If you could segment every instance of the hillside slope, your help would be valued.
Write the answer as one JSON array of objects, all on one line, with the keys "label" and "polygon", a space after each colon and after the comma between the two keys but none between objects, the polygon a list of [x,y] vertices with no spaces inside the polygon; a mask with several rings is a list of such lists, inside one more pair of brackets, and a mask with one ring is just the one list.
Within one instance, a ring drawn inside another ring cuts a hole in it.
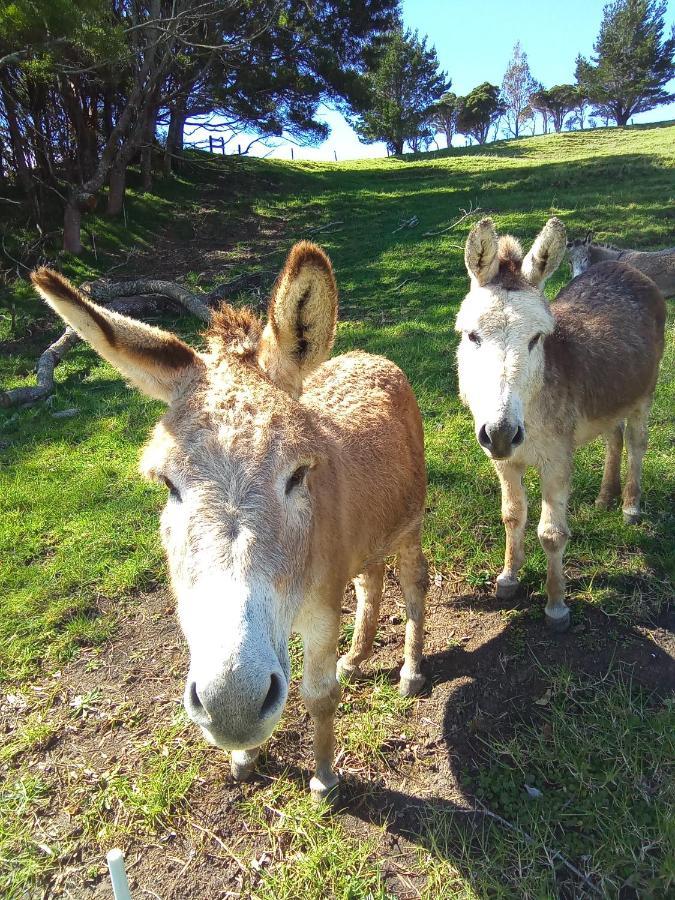
[{"label": "hillside slope", "polygon": [[[291,243],[305,237],[323,244],[333,259],[342,296],[337,352],[356,347],[386,355],[402,366],[413,384],[424,416],[429,484],[424,543],[436,582],[430,600],[429,669],[434,685],[430,698],[401,705],[387,679],[400,651],[399,596],[389,581],[384,639],[377,652],[378,680],[346,695],[340,729],[348,785],[346,816],[323,827],[304,802],[303,779],[310,762],[306,720],[296,708],[264,765],[265,779],[291,765],[282,782],[242,790],[223,785],[228,814],[208,796],[209,779],[225,779],[223,762],[204,749],[177,710],[184,662],[163,588],[166,576],[156,531],[164,491],[141,482],[136,473],[139,449],[162,408],[128,390],[114,371],[81,345],[59,366],[54,400],[26,409],[0,411],[0,679],[19,704],[0,705],[5,728],[0,760],[7,786],[0,800],[0,857],[13,860],[0,892],[11,898],[57,877],[70,862],[69,889],[82,898],[104,890],[96,866],[102,850],[116,841],[139,848],[143,878],[156,890],[166,862],[149,848],[177,833],[185,859],[197,844],[191,821],[225,837],[231,855],[216,863],[202,833],[196,859],[213,874],[184,893],[168,877],[160,896],[212,896],[229,888],[261,897],[325,896],[437,896],[450,882],[457,897],[508,896],[586,896],[589,887],[549,855],[554,846],[607,895],[664,895],[673,881],[671,832],[666,827],[673,714],[659,699],[669,683],[665,612],[675,579],[675,336],[671,318],[644,471],[645,521],[635,529],[624,526],[618,513],[593,508],[604,459],[599,442],[577,454],[566,565],[575,631],[555,646],[541,632],[545,560],[530,527],[522,597],[504,609],[491,598],[504,547],[497,482],[456,395],[454,316],[467,287],[462,248],[471,222],[462,215],[478,208],[528,245],[550,214],[562,218],[572,237],[593,228],[599,240],[648,249],[675,244],[675,125],[553,135],[410,158],[335,164],[194,156],[178,179],[159,183],[154,194],[128,193],[126,224],[93,217],[87,224],[96,246],[80,260],[48,255],[76,281],[111,271],[115,279],[137,274],[179,278],[202,288],[247,275],[236,301],[261,308]],[[59,329],[21,282],[12,288],[23,334],[10,340],[4,323],[0,378],[6,387],[29,383],[36,356]],[[58,782],[58,766],[76,768],[86,752],[95,775]],[[514,825],[509,828],[463,815],[479,802]],[[166,319],[166,325],[199,342],[194,321]],[[527,777],[545,793],[539,807],[522,790]],[[552,297],[570,276],[565,263],[546,289]],[[114,763],[100,759],[105,733],[114,735]],[[126,675],[148,662],[150,689]],[[537,520],[538,485],[530,474],[531,519]],[[54,832],[46,837],[34,823],[44,820]],[[397,864],[398,840],[405,849],[405,867]],[[71,418],[53,418],[54,411],[76,409]],[[466,829],[451,814],[460,804]],[[73,831],[58,816],[67,807]],[[152,700],[162,690],[166,709]]]}]

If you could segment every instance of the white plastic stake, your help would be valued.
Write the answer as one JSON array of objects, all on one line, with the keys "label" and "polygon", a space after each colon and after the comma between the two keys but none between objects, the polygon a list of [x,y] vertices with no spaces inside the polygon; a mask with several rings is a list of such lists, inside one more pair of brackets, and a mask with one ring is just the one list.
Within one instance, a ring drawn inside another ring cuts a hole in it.
[{"label": "white plastic stake", "polygon": [[131,897],[124,862],[124,857],[122,851],[118,849],[113,849],[108,852],[106,857],[112,883],[114,896],[115,900],[131,900]]}]

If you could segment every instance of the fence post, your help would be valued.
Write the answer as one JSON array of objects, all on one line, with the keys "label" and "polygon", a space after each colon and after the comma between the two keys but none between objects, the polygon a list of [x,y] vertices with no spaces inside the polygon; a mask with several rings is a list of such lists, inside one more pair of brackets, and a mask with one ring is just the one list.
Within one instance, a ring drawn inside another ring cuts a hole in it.
[{"label": "fence post", "polygon": [[335,160],[336,162],[337,160],[338,159],[336,150],[334,150],[334,154]]},{"label": "fence post", "polygon": [[210,153],[213,153],[213,136],[209,134],[209,143]]},{"label": "fence post", "polygon": [[291,158],[293,161],[294,157],[294,150],[292,146],[291,148]]},{"label": "fence post", "polygon": [[240,144],[236,145],[238,146],[238,154],[241,155],[241,146]]},{"label": "fence post", "polygon": [[224,137],[221,136],[221,141],[222,155],[225,155],[225,144]]}]

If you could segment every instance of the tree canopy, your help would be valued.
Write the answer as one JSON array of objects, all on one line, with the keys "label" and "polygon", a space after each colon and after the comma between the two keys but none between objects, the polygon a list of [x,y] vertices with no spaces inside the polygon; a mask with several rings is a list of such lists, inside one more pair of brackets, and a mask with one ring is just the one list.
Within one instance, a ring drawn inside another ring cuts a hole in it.
[{"label": "tree canopy", "polygon": [[81,248],[81,216],[96,204],[99,191],[108,184],[108,213],[117,215],[122,209],[126,171],[131,161],[140,161],[143,185],[149,188],[158,128],[167,127],[164,168],[167,173],[181,150],[184,125],[189,116],[219,114],[230,127],[266,135],[286,134],[310,142],[324,139],[328,130],[316,115],[320,103],[327,101],[344,110],[361,111],[369,96],[363,78],[378,57],[382,38],[397,20],[397,0],[251,0],[128,0],[16,0],[0,9],[0,160],[8,164],[39,222],[46,203],[64,198],[64,249],[77,253]]},{"label": "tree canopy", "polygon": [[400,21],[386,38],[380,59],[372,72],[366,77],[369,93],[367,108],[354,123],[357,133],[366,142],[384,141],[390,153],[402,154],[405,142],[417,142],[428,129],[429,113],[435,101],[439,100],[450,85],[445,72],[440,71],[435,48],[426,46],[426,38],[420,39],[417,32],[405,31]]},{"label": "tree canopy", "polygon": [[565,124],[566,117],[578,107],[581,99],[579,89],[573,84],[561,84],[535,92],[531,99],[531,105],[538,111],[545,111],[552,121],[556,132],[561,132]]},{"label": "tree canopy", "polygon": [[594,105],[597,114],[612,119],[620,126],[625,125],[632,116],[673,100],[675,95],[666,90],[666,85],[675,75],[675,26],[671,27],[669,37],[664,37],[667,0],[615,0],[605,6],[600,30],[591,60],[578,56],[576,67],[576,78],[581,91]]},{"label": "tree canopy", "polygon": [[480,144],[484,144],[487,140],[490,129],[505,112],[505,106],[501,96],[499,87],[488,82],[484,82],[476,87],[466,96],[460,99],[460,107],[457,125],[459,131],[474,138]]},{"label": "tree canopy", "polygon": [[432,128],[444,135],[447,147],[451,146],[453,137],[457,130],[457,121],[460,107],[459,98],[455,93],[449,91],[444,93],[440,99],[431,106],[429,116],[429,122]]},{"label": "tree canopy", "polygon": [[529,105],[531,96],[539,86],[531,74],[527,57],[519,41],[514,45],[512,57],[507,67],[503,80],[501,94],[505,110],[505,117],[508,130],[513,137],[519,137],[523,123],[531,112]]}]

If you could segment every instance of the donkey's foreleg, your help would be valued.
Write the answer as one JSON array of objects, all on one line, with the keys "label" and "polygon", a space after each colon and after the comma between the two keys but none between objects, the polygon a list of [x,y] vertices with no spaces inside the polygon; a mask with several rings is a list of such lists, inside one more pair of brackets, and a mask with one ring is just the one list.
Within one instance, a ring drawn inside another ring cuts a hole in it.
[{"label": "donkey's foreleg", "polygon": [[357,606],[353,638],[350,651],[338,660],[337,671],[341,680],[355,680],[362,676],[360,665],[371,654],[378,623],[380,605],[383,589],[384,563],[380,562],[368,566],[361,575],[353,580],[357,599]]},{"label": "donkey's foreleg", "polygon": [[545,610],[547,624],[552,630],[560,632],[567,630],[570,623],[570,612],[564,601],[565,595],[565,582],[562,563],[564,551],[570,536],[567,520],[567,506],[570,488],[571,458],[567,463],[556,467],[549,467],[541,471],[542,510],[538,528],[539,541],[547,556],[547,580],[546,585],[548,598]]},{"label": "donkey's foreleg", "polygon": [[399,691],[402,696],[413,696],[419,693],[426,680],[420,670],[423,654],[425,609],[426,595],[429,583],[427,562],[422,552],[419,534],[413,540],[401,546],[398,551],[399,571],[399,578],[406,605],[407,620],[406,625],[404,653],[404,663],[400,673]]},{"label": "donkey's foreleg", "polygon": [[311,618],[311,628],[302,631],[304,650],[304,668],[301,692],[306,707],[313,721],[314,731],[314,751],[316,771],[310,782],[312,797],[316,800],[331,800],[336,796],[339,780],[333,769],[335,743],[334,718],[341,693],[341,689],[336,677],[336,651],[339,633],[339,619],[340,601],[333,610],[316,612]]},{"label": "donkey's foreleg", "polygon": [[638,524],[640,517],[641,479],[643,458],[647,448],[648,432],[648,419],[651,406],[651,397],[644,401],[627,417],[625,433],[627,456],[627,467],[626,482],[623,494],[623,516],[626,524]]},{"label": "donkey's foreleg", "polygon": [[504,569],[497,579],[496,586],[496,594],[499,599],[511,599],[519,587],[518,573],[524,561],[524,536],[527,518],[527,497],[523,481],[524,467],[501,462],[496,468],[500,481],[502,493],[502,519],[505,528],[506,540]]},{"label": "donkey's foreleg", "polygon": [[603,477],[599,493],[595,503],[598,508],[607,509],[621,494],[621,482],[620,478],[621,466],[621,458],[623,446],[623,422],[604,434],[606,449]]}]

